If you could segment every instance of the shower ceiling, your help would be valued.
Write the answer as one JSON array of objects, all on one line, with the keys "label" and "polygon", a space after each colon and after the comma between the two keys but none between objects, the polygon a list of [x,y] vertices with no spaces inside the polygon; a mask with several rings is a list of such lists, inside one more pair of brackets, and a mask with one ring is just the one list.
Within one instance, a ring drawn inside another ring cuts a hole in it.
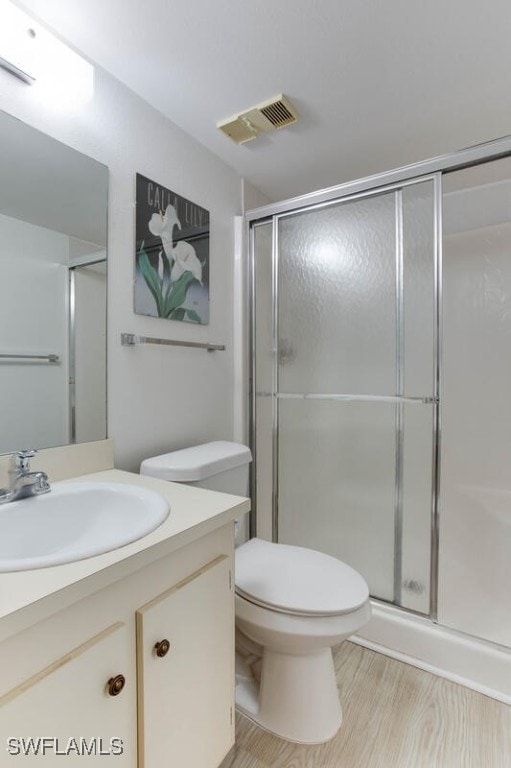
[{"label": "shower ceiling", "polygon": [[[146,0],[25,0],[17,4],[34,13],[78,49],[131,88],[221,158],[274,201],[447,152],[511,133],[511,115],[506,97],[509,88],[511,4],[506,0],[471,0],[433,0],[423,3],[395,0],[342,3],[335,0],[280,0],[276,2],[234,3],[229,0]],[[295,105],[301,122],[244,146],[237,146],[217,130],[215,123],[279,93],[285,93]]]}]

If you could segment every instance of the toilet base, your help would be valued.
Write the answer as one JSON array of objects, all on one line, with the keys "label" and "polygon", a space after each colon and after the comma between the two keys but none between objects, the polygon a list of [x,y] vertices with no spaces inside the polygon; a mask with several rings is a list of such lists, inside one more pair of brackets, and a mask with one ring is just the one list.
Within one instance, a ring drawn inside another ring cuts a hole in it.
[{"label": "toilet base", "polygon": [[331,648],[324,648],[307,655],[297,655],[285,654],[265,648],[263,653],[260,683],[250,672],[258,667],[253,658],[243,666],[243,660],[238,666],[236,693],[236,705],[238,710],[262,728],[286,740],[304,744],[315,744],[327,742],[337,733],[342,721],[342,713],[338,693]]}]

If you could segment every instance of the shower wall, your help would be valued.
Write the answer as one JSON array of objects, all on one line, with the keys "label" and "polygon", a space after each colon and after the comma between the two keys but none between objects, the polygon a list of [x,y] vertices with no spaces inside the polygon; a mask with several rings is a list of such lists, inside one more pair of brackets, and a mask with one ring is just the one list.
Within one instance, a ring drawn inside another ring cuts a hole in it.
[{"label": "shower wall", "polygon": [[442,423],[442,456],[440,504],[439,621],[448,626],[511,647],[511,611],[509,605],[511,557],[511,160],[507,158],[444,175],[443,217],[444,221]]}]

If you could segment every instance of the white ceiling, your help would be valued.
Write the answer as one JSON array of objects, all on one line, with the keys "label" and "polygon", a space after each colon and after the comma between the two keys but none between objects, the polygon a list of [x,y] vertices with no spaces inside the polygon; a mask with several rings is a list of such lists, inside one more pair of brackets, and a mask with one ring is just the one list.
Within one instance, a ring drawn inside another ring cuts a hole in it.
[{"label": "white ceiling", "polygon": [[[82,53],[114,75],[248,179],[272,200],[278,200],[455,150],[511,133],[511,3],[507,0],[22,0],[18,4],[46,23]],[[239,146],[218,131],[216,122],[282,92],[290,98],[301,117],[298,124]]]}]

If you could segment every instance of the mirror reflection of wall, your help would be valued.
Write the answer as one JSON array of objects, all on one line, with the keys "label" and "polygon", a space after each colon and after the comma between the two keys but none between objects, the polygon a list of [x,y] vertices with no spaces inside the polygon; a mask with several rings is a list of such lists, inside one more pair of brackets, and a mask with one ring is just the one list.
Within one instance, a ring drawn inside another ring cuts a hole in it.
[{"label": "mirror reflection of wall", "polygon": [[9,452],[22,448],[39,448],[105,438],[106,434],[106,239],[108,171],[106,167],[5,114],[0,112],[0,144],[4,150],[0,158],[0,452]]},{"label": "mirror reflection of wall", "polygon": [[106,262],[102,261],[73,267],[70,275],[72,296],[74,303],[74,324],[70,325],[71,377],[70,393],[71,401],[71,442],[83,442],[97,440],[99,436],[105,437],[106,417],[106,401],[105,392],[106,370],[106,316],[105,312],[107,283]]}]

